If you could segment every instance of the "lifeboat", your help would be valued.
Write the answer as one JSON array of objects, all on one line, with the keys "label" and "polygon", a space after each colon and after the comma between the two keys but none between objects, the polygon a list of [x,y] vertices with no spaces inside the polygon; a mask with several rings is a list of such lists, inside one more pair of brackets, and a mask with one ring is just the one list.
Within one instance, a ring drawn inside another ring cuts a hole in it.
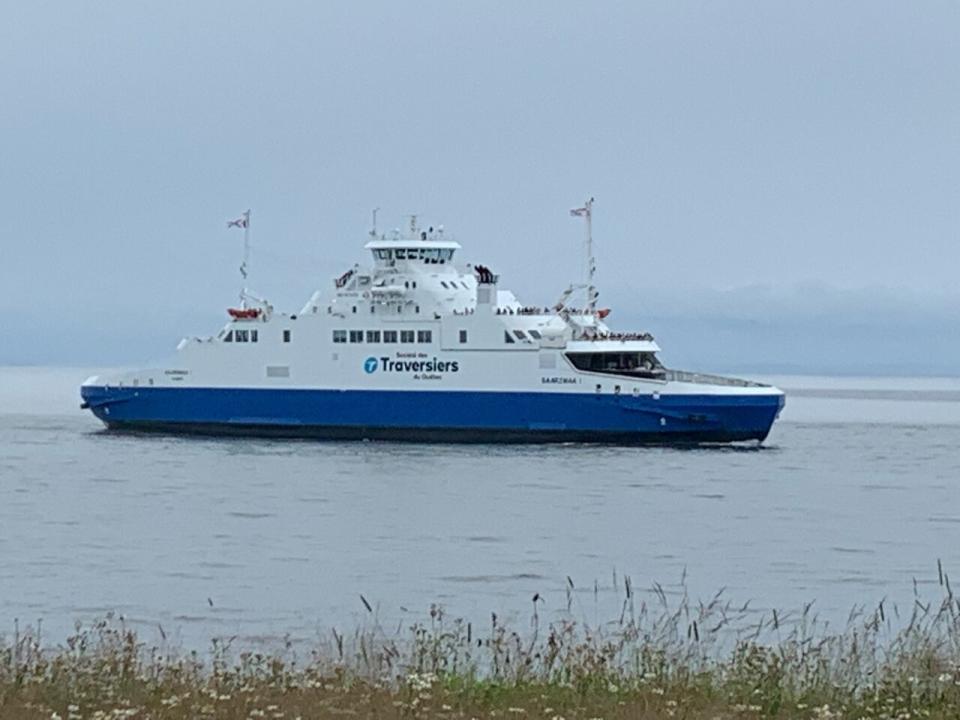
[{"label": "lifeboat", "polygon": [[607,308],[597,310],[597,317],[600,319],[604,319],[610,314],[611,310]]},{"label": "lifeboat", "polygon": [[229,308],[227,312],[234,320],[252,320],[258,318],[262,311],[258,308]]}]

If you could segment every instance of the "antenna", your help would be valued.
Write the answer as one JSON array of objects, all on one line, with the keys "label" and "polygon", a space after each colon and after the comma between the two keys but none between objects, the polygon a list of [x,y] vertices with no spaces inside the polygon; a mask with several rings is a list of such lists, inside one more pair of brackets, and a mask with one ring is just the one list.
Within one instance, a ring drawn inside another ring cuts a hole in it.
[{"label": "antenna", "polygon": [[377,232],[377,214],[380,208],[378,206],[372,210],[372,226],[369,234],[372,238],[376,238]]},{"label": "antenna", "polygon": [[410,233],[410,237],[415,239],[417,236],[417,216],[418,215],[414,214],[409,215],[410,221],[409,225]]}]

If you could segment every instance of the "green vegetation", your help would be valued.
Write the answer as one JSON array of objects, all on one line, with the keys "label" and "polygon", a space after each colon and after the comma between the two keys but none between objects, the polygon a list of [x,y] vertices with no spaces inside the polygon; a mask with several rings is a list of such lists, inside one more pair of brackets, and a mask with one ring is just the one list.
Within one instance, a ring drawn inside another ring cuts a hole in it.
[{"label": "green vegetation", "polygon": [[208,654],[176,652],[143,644],[122,619],[109,618],[78,631],[57,648],[43,649],[34,631],[19,632],[0,644],[0,718],[17,720],[149,718],[180,720],[199,718],[325,718],[338,716],[404,718],[702,718],[709,720],[732,718],[875,719],[890,720],[960,717],[960,605],[941,572],[942,602],[925,605],[917,597],[909,614],[883,605],[853,611],[843,631],[829,632],[808,606],[791,616],[732,606],[719,595],[707,604],[691,603],[684,594],[673,604],[657,585],[648,604],[639,600],[626,580],[621,616],[599,627],[570,619],[547,624],[539,618],[535,599],[530,628],[519,634],[501,624],[495,615],[483,629],[446,617],[441,607],[432,607],[427,621],[391,635],[385,632],[372,612],[368,624],[346,637],[332,629],[328,639],[306,654],[289,644],[270,652],[243,651],[217,640]]}]

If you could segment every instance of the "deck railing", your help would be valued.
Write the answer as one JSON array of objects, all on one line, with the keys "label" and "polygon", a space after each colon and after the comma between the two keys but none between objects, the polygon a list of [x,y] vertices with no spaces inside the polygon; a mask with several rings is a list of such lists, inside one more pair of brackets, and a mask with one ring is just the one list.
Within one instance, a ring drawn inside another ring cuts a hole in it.
[{"label": "deck railing", "polygon": [[700,373],[676,370],[666,370],[665,379],[668,381],[719,385],[739,387],[767,387],[765,384],[736,378]]}]

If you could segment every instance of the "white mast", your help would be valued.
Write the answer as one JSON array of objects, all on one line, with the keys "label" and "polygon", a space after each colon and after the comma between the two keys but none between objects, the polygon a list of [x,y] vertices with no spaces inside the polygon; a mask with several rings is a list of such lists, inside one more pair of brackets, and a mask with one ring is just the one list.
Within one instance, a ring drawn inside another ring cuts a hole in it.
[{"label": "white mast", "polygon": [[249,209],[240,216],[240,218],[233,220],[227,222],[227,228],[236,227],[242,228],[244,232],[244,244],[242,261],[239,270],[241,277],[240,299],[242,308],[246,308],[247,289],[246,285],[246,281],[248,274],[248,270],[250,251],[249,230],[250,226],[250,211]]},{"label": "white mast", "polygon": [[246,282],[248,274],[248,268],[250,253],[250,243],[249,239],[250,223],[250,210],[248,209],[243,215],[244,245],[243,260],[240,267],[240,273],[242,277],[241,300],[241,306],[246,309],[246,301],[247,291]]},{"label": "white mast", "polygon": [[590,315],[595,312],[598,293],[594,284],[595,268],[595,262],[593,254],[592,227],[592,205],[595,199],[591,197],[585,202],[583,207],[570,210],[571,216],[584,217],[586,222],[585,262],[584,285],[586,292],[586,310]]}]

